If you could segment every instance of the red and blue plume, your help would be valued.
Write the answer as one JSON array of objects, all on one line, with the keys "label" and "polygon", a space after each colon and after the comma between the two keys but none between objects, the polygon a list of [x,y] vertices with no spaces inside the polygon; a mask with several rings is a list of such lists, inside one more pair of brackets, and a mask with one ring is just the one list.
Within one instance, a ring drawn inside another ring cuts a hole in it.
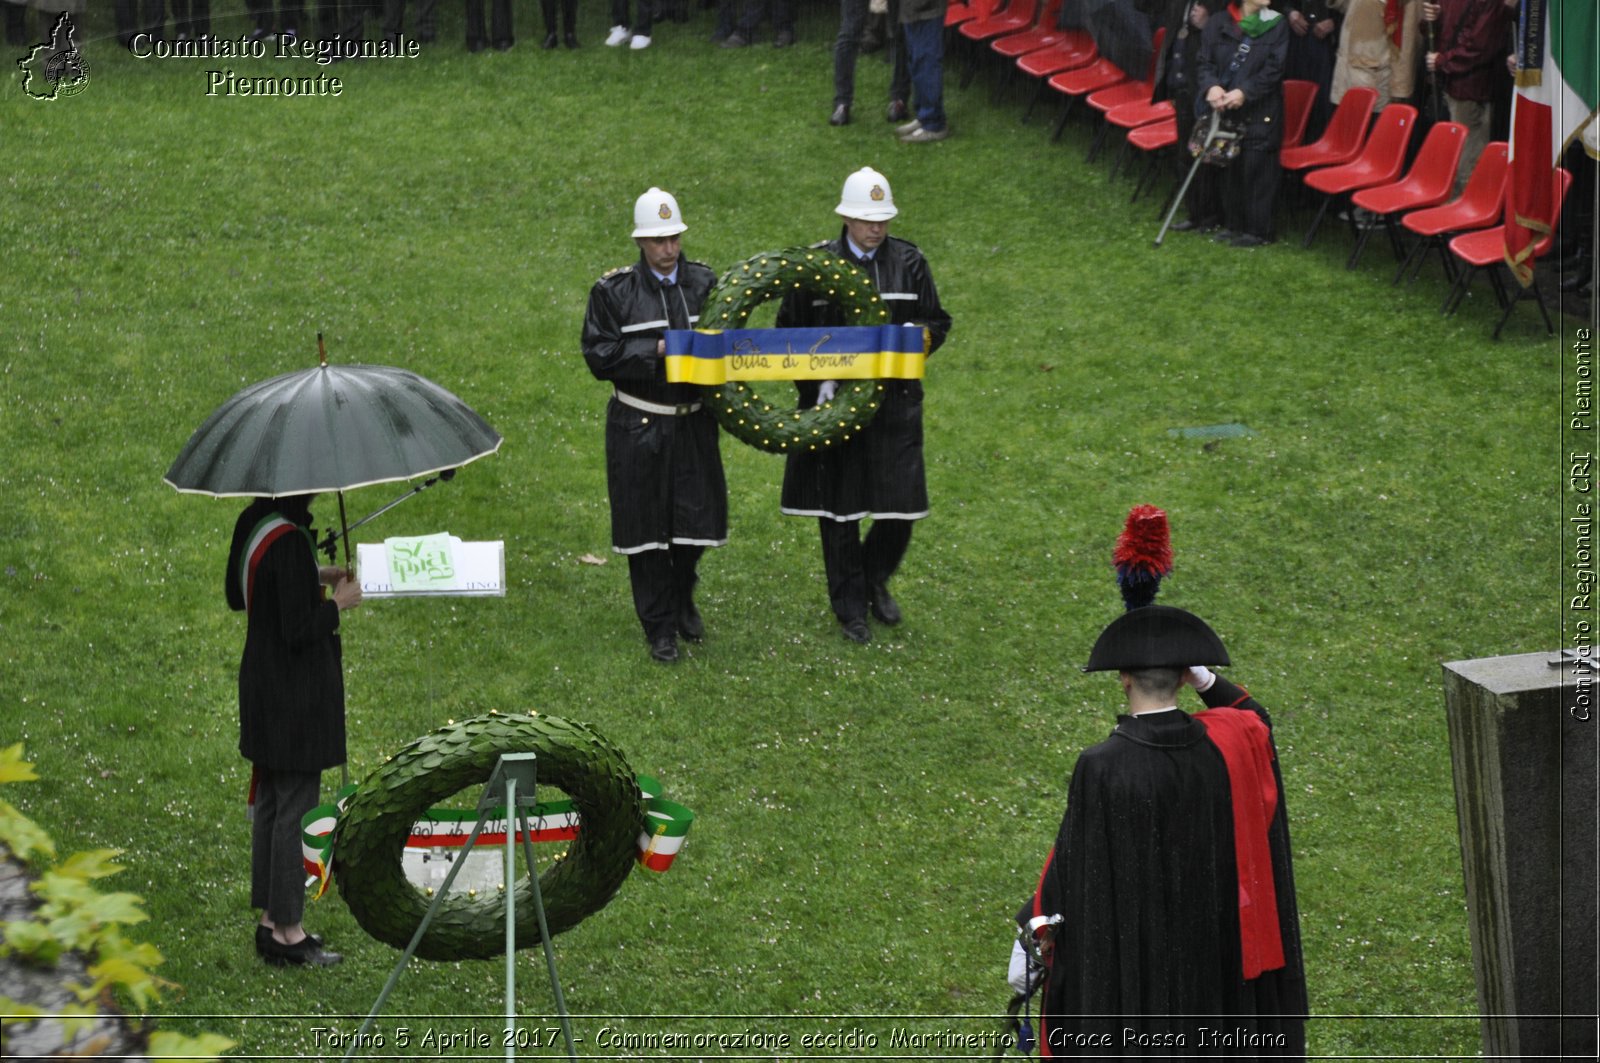
[{"label": "red and blue plume", "polygon": [[1130,510],[1123,530],[1117,541],[1113,556],[1118,586],[1128,610],[1153,604],[1161,581],[1173,569],[1167,514],[1154,505],[1136,505]]}]

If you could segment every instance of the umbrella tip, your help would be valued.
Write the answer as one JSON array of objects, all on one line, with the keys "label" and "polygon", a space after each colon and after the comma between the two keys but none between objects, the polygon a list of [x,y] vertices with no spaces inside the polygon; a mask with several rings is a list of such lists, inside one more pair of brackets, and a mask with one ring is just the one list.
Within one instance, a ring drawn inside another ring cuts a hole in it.
[{"label": "umbrella tip", "polygon": [[319,331],[317,334],[317,345],[320,365],[326,368],[327,360],[323,334]]}]

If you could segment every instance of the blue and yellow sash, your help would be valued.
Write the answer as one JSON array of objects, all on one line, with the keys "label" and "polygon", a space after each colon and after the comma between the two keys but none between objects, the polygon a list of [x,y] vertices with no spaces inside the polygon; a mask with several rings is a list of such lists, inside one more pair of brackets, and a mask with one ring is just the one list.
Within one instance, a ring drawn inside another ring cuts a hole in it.
[{"label": "blue and yellow sash", "polygon": [[668,330],[664,336],[667,382],[719,386],[730,380],[775,380],[922,379],[928,342],[925,327],[909,325],[810,328],[711,330]]}]

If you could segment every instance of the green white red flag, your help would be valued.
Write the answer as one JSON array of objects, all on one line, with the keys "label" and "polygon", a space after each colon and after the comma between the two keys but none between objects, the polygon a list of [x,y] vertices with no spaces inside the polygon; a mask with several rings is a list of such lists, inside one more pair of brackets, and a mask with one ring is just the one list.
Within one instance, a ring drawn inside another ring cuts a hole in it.
[{"label": "green white red flag", "polygon": [[1590,155],[1600,160],[1600,124],[1595,119],[1600,100],[1600,17],[1595,0],[1520,0],[1517,31],[1517,88],[1513,100],[1510,175],[1505,216],[1505,262],[1523,286],[1533,283],[1533,247],[1552,231],[1558,214],[1551,174],[1573,142],[1580,140]]}]

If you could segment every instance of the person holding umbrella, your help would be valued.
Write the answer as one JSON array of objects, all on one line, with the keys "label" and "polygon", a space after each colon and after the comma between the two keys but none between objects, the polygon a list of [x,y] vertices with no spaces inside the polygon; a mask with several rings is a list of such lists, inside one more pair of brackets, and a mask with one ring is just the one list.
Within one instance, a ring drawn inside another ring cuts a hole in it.
[{"label": "person holding umbrella", "polygon": [[339,631],[341,613],[362,603],[361,585],[343,568],[317,565],[311,529],[310,494],[281,498],[256,498],[236,521],[224,583],[228,607],[247,614],[247,634],[239,672],[240,753],[254,765],[251,785],[252,831],[251,904],[262,911],[255,932],[256,951],[274,966],[331,966],[343,959],[302,927],[305,876],[301,853],[302,819],[318,802],[321,772],[346,760],[343,677]]},{"label": "person holding umbrella", "polygon": [[711,411],[703,406],[698,386],[666,382],[664,331],[693,328],[716,277],[708,266],[681,257],[681,235],[687,229],[674,196],[654,186],[635,200],[633,237],[641,252],[639,262],[607,272],[591,288],[581,338],[583,355],[593,376],[615,387],[606,413],[606,466],[614,551],[627,557],[635,609],[654,660],[668,664],[678,660],[678,635],[695,642],[703,639],[704,625],[693,599],[699,561],[706,547],[727,543],[727,490],[719,449],[719,428]]}]

